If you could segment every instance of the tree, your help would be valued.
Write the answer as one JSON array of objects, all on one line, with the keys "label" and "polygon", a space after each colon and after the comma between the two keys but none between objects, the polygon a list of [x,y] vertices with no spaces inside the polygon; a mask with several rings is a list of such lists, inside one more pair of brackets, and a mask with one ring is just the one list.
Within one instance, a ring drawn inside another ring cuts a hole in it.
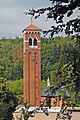
[{"label": "tree", "polygon": [[8,87],[9,85],[9,90],[10,90],[14,93],[16,94],[17,98],[22,99],[22,90],[23,92],[22,87],[22,78],[21,80],[9,81],[7,81]]},{"label": "tree", "polygon": [[78,42],[77,40],[77,42],[75,48],[73,52],[73,69],[74,77],[75,89],[75,93],[76,91],[75,96],[76,97],[75,102],[78,103],[79,102],[78,97],[79,95],[80,97],[79,92],[80,94],[80,37]]},{"label": "tree", "polygon": [[[35,18],[35,19],[40,17],[41,15],[46,13],[46,16],[47,20],[51,20],[55,21],[56,23],[55,27],[54,25],[54,21],[53,23],[53,24],[49,30],[48,31],[44,31],[44,33],[51,33],[51,37],[53,37],[54,34],[58,34],[60,32],[64,31],[66,35],[76,35],[78,46],[79,50],[80,48],[80,36],[77,37],[78,34],[79,36],[80,30],[80,15],[79,17],[80,9],[80,0],[48,0],[51,2],[51,6],[43,8],[37,9],[38,10],[34,9],[29,9],[29,11],[23,13],[26,15],[30,15]],[[65,56],[63,53],[62,57],[65,62],[66,65],[66,61],[69,62],[68,65],[71,61],[71,64],[73,69],[72,73],[73,71],[73,76],[70,76],[70,79],[72,79],[72,77],[75,84],[75,89],[76,95],[79,93],[80,89],[79,87],[80,83],[80,71],[79,73],[80,69],[80,64],[79,66],[80,60],[80,53],[76,47],[75,47],[71,55],[72,55],[73,53],[73,57],[71,56],[72,62],[69,58],[69,52]],[[74,19],[74,13],[76,10],[76,16]],[[62,86],[62,84],[57,87],[57,88]],[[66,45],[64,51],[66,52]],[[69,71],[70,70],[66,71],[69,72]],[[64,64],[63,65],[64,67]],[[71,70],[70,71],[71,73]]]},{"label": "tree", "polygon": [[[61,86],[64,86],[69,89],[71,91],[71,95],[72,101],[73,101],[77,104],[80,104],[79,100],[80,94],[80,63],[79,65],[80,61],[80,44],[78,44],[80,43],[76,44],[71,54],[71,56],[73,56],[70,62],[70,59],[69,62],[63,65],[64,66],[60,68],[58,72],[58,74],[63,81],[57,85],[58,87],[57,86],[58,90]],[[66,86],[67,84],[67,87]]]},{"label": "tree", "polygon": [[22,40],[20,39],[11,40],[9,39],[5,40],[1,39],[2,48],[0,48],[0,77],[3,77],[7,79],[8,80],[14,80],[23,78],[23,69],[22,54]]},{"label": "tree", "polygon": [[[74,44],[75,40],[59,38],[55,37],[57,38],[55,38],[52,40],[48,39],[48,42],[47,39],[46,38],[42,40],[41,49],[41,61],[42,71],[40,72],[42,72],[41,76],[42,74],[42,79],[47,80],[47,79],[49,75],[51,79],[50,79],[52,82],[51,78],[52,80],[52,75],[54,79],[54,75],[56,77],[55,73],[57,70],[65,64],[66,64],[71,61],[72,61],[73,58],[72,53],[74,47],[72,47],[76,44],[75,43]],[[47,41],[47,43],[45,42]],[[53,72],[54,70],[55,72]],[[56,82],[56,79],[55,80]]]},{"label": "tree", "polygon": [[[47,20],[51,20],[51,19],[56,22],[57,26],[52,25],[51,28],[51,30],[50,28],[47,32],[46,30],[46,33],[51,32],[51,36],[52,38],[55,33],[58,34],[60,32],[64,31],[66,32],[64,33],[69,35],[74,33],[75,32],[76,34],[80,32],[80,17],[78,13],[79,13],[80,7],[80,0],[48,0],[51,2],[51,6],[39,9],[35,10],[37,9],[29,9],[29,11],[23,13],[26,15],[30,15],[35,18],[35,19],[40,17],[42,14],[46,13],[47,19]],[[74,12],[76,11],[74,10],[78,10],[76,12],[77,16],[76,18],[72,17]],[[64,19],[65,17],[66,21]],[[70,19],[67,19],[68,18]]]},{"label": "tree", "polygon": [[5,91],[2,93],[0,93],[1,95],[0,102],[1,100],[0,105],[0,119],[3,120],[1,119],[7,120],[11,120],[13,117],[13,113],[15,110],[15,108],[18,104],[17,99],[15,95],[15,94],[10,91]]},{"label": "tree", "polygon": [[7,84],[7,80],[1,77],[0,78],[0,120],[3,120],[1,119],[6,120],[11,120],[13,116],[13,112],[15,111],[15,108],[18,104],[18,100],[15,94],[10,91],[8,85]]}]

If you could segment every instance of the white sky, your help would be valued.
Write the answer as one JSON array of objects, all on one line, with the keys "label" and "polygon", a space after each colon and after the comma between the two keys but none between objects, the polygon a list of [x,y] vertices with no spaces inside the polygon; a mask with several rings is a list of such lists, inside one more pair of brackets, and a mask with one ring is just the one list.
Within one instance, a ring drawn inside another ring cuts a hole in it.
[{"label": "white sky", "polygon": [[[13,37],[17,36],[21,37],[22,35],[22,30],[30,24],[30,19],[29,17],[22,14],[24,12],[28,10],[26,9],[45,7],[43,6],[48,6],[50,4],[49,0],[0,0],[0,38],[5,37]],[[34,24],[39,27],[43,29],[44,29],[48,28],[49,24],[46,25],[45,19],[43,15],[42,17],[38,19],[33,21],[33,25]]]}]

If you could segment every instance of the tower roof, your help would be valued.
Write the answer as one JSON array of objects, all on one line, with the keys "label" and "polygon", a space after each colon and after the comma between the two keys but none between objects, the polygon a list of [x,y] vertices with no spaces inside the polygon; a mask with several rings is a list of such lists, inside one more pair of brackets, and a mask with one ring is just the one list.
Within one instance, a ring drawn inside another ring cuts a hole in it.
[{"label": "tower roof", "polygon": [[27,30],[28,32],[28,30],[35,31],[33,30],[37,31],[41,31],[42,29],[32,24],[30,25],[23,30],[23,31]]}]

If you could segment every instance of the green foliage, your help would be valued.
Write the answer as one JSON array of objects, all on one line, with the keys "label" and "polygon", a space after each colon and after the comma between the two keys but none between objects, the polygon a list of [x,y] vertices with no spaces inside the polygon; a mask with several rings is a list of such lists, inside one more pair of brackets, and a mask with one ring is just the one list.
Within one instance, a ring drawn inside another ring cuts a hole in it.
[{"label": "green foliage", "polygon": [[7,120],[11,120],[13,116],[14,115],[12,115],[15,110],[15,108],[17,105],[17,100],[16,96],[11,92],[9,91],[5,91],[2,93],[1,93],[0,97],[1,95],[0,102],[1,100],[0,105],[0,119],[3,120],[1,119]]},{"label": "green foliage", "polygon": [[22,53],[22,40],[20,39],[16,39],[14,40],[2,40],[0,41],[2,44],[2,48],[0,48],[0,77],[3,77],[7,79],[8,80],[12,80],[21,79],[23,76],[23,70],[22,66],[23,68]]},{"label": "green foliage", "polygon": [[[51,70],[50,78],[50,82],[51,86],[55,86],[56,84],[56,80],[58,83],[58,77],[56,77],[57,71],[57,69],[52,71]],[[54,67],[56,68],[58,67]]]},{"label": "green foliage", "polygon": [[47,38],[42,39],[41,50],[41,58],[42,64],[41,62],[42,68],[42,79],[46,79],[45,80],[49,77],[47,76],[51,76],[51,72],[55,70],[57,70],[62,66],[72,60],[73,58],[72,54],[71,54],[73,50],[75,42],[75,40],[73,40],[73,43],[71,39],[58,37],[59,38],[49,39],[45,39]]},{"label": "green foliage", "polygon": [[[41,87],[42,90],[46,87],[47,83],[47,78],[50,77],[51,86],[56,86],[58,83],[59,87],[64,86],[66,85],[63,83],[65,80],[69,80],[68,81],[66,88],[67,89],[68,84],[70,85],[69,90],[72,91],[72,99],[76,98],[75,91],[76,90],[78,96],[79,92],[78,92],[80,88],[80,79],[79,75],[80,67],[79,62],[80,64],[80,44],[76,43],[76,39],[69,38],[55,37],[54,39],[46,38],[41,38],[41,64],[42,80]],[[23,60],[22,43],[22,39],[16,39],[14,40],[1,40],[0,43],[2,44],[2,48],[0,48],[0,80],[1,84],[0,85],[0,89],[3,89],[4,84],[13,92],[15,92],[18,97],[22,97],[22,87],[23,69]],[[74,84],[75,84],[75,86],[71,86]],[[5,79],[5,83],[4,81]],[[61,81],[62,83],[60,83]],[[64,93],[65,95],[65,92]]]},{"label": "green foliage", "polygon": [[7,83],[9,87],[10,90],[14,93],[16,93],[16,96],[20,99],[22,99],[22,90],[23,92],[22,87],[22,80],[17,80],[13,81],[7,81]]},{"label": "green foliage", "polygon": [[[48,76],[50,76],[50,78],[51,86],[55,86],[55,88],[60,90],[61,92],[61,96],[65,99],[66,98],[65,94],[66,96],[66,91],[70,92],[71,98],[71,99],[73,102],[73,104],[75,100],[76,104],[79,104],[80,84],[80,64],[79,66],[80,60],[80,43],[78,39],[78,43],[76,43],[77,39],[67,38],[63,38],[57,37],[59,38],[55,37],[57,38],[52,39],[52,42],[49,38],[49,42],[46,38],[43,39],[41,47],[42,47],[42,58],[41,56],[42,64],[42,79],[47,80]],[[60,89],[62,89],[62,87],[63,87],[64,87],[64,91]],[[43,81],[44,85],[45,87],[46,85]]]},{"label": "green foliage", "polygon": [[[67,88],[68,90],[69,90],[71,94],[70,93],[71,97],[71,100],[76,103],[76,105],[80,104],[79,100],[80,98],[80,64],[79,66],[80,60],[80,44],[75,44],[75,45],[71,53],[72,59],[68,61],[68,63],[63,65],[59,70],[58,73],[59,77],[63,80],[64,80],[63,85],[64,85],[66,89],[65,88],[65,92]],[[67,87],[66,86],[67,84]]]},{"label": "green foliage", "polygon": [[41,83],[41,90],[44,90],[45,89],[47,85],[47,81],[46,80],[42,80]]},{"label": "green foliage", "polygon": [[15,110],[15,108],[18,104],[18,100],[15,94],[10,91],[9,88],[8,83],[7,85],[7,80],[1,77],[0,78],[0,120],[3,120],[1,119],[6,120],[11,120],[13,116],[14,115],[12,115]]}]

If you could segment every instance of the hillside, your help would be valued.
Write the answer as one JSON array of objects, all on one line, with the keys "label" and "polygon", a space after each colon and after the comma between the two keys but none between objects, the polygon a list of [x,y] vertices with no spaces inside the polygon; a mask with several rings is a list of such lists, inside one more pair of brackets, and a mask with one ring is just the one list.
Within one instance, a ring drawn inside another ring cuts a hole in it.
[{"label": "hillside", "polygon": [[[74,58],[73,53],[76,48],[77,54],[79,51],[79,49],[77,48],[75,43],[76,39],[69,38],[55,37],[54,39],[46,38],[41,38],[41,69],[42,75],[41,73],[42,80],[42,84],[41,86],[43,90],[45,88],[47,83],[47,79],[48,77],[50,78],[51,86],[55,86],[61,82],[59,81],[62,81],[68,78],[70,79],[72,77],[70,76],[72,73],[72,65],[74,61]],[[0,83],[2,83],[3,79],[8,82],[6,83],[10,90],[11,90],[17,94],[19,96],[21,96],[22,92],[22,88],[23,70],[23,40],[21,39],[13,39],[15,40],[9,39],[5,39],[7,40],[1,39],[0,42],[1,45],[2,43],[0,50]],[[78,56],[79,55],[75,56],[78,57]],[[2,84],[0,85],[1,87],[2,85]]]}]

